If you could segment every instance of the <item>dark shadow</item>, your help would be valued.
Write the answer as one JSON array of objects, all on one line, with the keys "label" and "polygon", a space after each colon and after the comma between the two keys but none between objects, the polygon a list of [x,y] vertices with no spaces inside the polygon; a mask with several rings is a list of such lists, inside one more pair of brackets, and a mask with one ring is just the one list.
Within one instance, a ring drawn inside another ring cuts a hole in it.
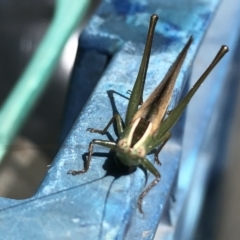
[{"label": "dark shadow", "polygon": [[103,165],[103,169],[106,171],[106,175],[104,176],[112,176],[116,179],[117,179],[122,176],[131,174],[132,173],[136,170],[136,167],[130,167],[125,165],[121,163],[117,157],[116,158],[115,152],[111,151],[110,151],[108,155],[108,157],[105,161]]},{"label": "dark shadow", "polygon": [[[130,167],[123,164],[122,164],[116,156],[115,152],[113,151],[111,151],[107,153],[102,153],[96,152],[92,154],[93,159],[95,157],[93,156],[102,157],[107,157],[102,167],[106,172],[105,176],[103,177],[112,176],[116,179],[117,179],[122,176],[128,175],[132,173],[136,170],[136,167]],[[82,156],[83,161],[85,162],[87,158],[88,154],[89,153],[84,153]],[[94,161],[94,159],[91,160]],[[89,169],[88,171],[90,171]]]},{"label": "dark shadow", "polygon": [[[93,181],[84,184],[89,184],[96,181],[100,180],[108,176],[113,176],[114,178],[111,183],[107,191],[104,203],[104,209],[103,207],[102,217],[100,225],[100,229],[98,237],[98,239],[102,239],[103,233],[103,224],[105,216],[106,216],[107,202],[111,192],[111,189],[113,185],[115,180],[123,176],[125,176],[133,173],[136,169],[136,167],[132,167],[126,166],[123,164],[118,160],[114,151],[110,151],[109,153],[102,153],[96,152],[92,154],[93,158],[94,156],[103,157],[107,157],[103,165],[103,168],[106,172],[104,176]],[[88,153],[84,153],[82,156],[83,160],[86,161]],[[146,175],[146,171],[144,168],[144,172]]]}]

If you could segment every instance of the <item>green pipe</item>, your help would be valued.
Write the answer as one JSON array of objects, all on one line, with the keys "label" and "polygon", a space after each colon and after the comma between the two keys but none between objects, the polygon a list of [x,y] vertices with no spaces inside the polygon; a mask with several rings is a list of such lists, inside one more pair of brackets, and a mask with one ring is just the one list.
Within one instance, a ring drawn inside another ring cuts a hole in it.
[{"label": "green pipe", "polygon": [[77,25],[83,18],[91,2],[90,0],[56,0],[56,4],[54,17],[48,30],[26,69],[20,77],[16,85],[2,106],[0,112],[0,164],[6,152],[6,146],[9,146],[23,124],[32,109],[44,90],[61,54],[67,40]]}]

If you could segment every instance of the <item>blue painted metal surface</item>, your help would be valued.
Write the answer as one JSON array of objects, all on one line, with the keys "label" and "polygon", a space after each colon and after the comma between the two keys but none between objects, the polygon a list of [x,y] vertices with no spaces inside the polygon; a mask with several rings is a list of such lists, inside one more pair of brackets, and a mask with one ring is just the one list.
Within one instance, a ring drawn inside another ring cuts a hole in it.
[{"label": "blue painted metal surface", "polygon": [[[164,148],[160,155],[162,165],[159,169],[162,175],[161,181],[149,194],[144,200],[143,209],[145,214],[141,216],[136,207],[137,199],[144,187],[145,181],[144,173],[139,169],[133,173],[129,174],[124,173],[120,174],[112,170],[111,162],[115,168],[113,159],[104,148],[96,145],[95,152],[106,152],[105,158],[97,154],[93,158],[92,164],[88,173],[74,177],[66,174],[68,170],[82,168],[89,142],[94,138],[107,138],[86,132],[87,127],[103,128],[111,117],[115,108],[124,116],[127,102],[122,96],[114,94],[113,99],[108,94],[113,90],[126,96],[127,89],[131,89],[137,73],[142,53],[150,15],[154,12],[160,16],[160,20],[156,28],[156,35],[147,77],[145,97],[151,92],[160,80],[190,35],[194,35],[195,40],[185,62],[176,86],[171,106],[175,105],[178,99],[191,70],[191,65],[199,45],[215,10],[218,1],[181,1],[181,4],[170,1],[167,5],[158,1],[120,1],[113,0],[103,2],[82,35],[79,42],[79,51],[73,73],[69,105],[74,107],[67,110],[66,130],[82,108],[82,110],[36,195],[29,199],[20,201],[5,199],[0,199],[0,234],[0,239],[30,239],[153,239],[159,220],[168,215],[173,206],[182,201],[183,197],[172,203],[170,196],[173,192],[176,185],[181,153],[182,121],[173,129],[173,137]],[[114,129],[110,129],[110,134],[115,138]],[[97,80],[102,73],[101,80]]]}]

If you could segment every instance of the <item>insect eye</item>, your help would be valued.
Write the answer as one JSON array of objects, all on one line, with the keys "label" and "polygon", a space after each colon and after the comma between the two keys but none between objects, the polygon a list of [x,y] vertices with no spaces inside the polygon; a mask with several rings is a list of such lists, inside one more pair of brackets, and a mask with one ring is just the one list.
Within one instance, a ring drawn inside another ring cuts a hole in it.
[{"label": "insect eye", "polygon": [[125,148],[123,147],[127,147],[127,143],[126,140],[120,140],[119,142],[119,146]]},{"label": "insect eye", "polygon": [[145,157],[146,153],[145,149],[143,148],[139,148],[137,151],[137,155],[141,158]]}]

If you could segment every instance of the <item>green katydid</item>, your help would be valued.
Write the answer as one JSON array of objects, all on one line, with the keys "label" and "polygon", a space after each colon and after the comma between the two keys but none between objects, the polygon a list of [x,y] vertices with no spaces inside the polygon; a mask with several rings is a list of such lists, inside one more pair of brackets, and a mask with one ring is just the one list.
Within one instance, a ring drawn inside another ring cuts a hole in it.
[{"label": "green katydid", "polygon": [[116,142],[106,140],[94,139],[89,143],[89,154],[83,169],[78,171],[71,170],[67,173],[74,175],[88,171],[93,151],[93,146],[96,144],[109,148],[115,151],[117,157],[124,165],[132,167],[142,166],[153,174],[155,178],[140,195],[138,201],[139,212],[143,213],[142,208],[142,203],[143,199],[147,194],[160,180],[160,174],[151,162],[145,156],[154,150],[155,161],[159,164],[158,154],[171,135],[169,131],[176,122],[186,107],[191,98],[211,71],[228,50],[228,46],[222,46],[214,59],[210,65],[188,93],[175,108],[168,113],[167,111],[171,98],[174,86],[181,67],[193,39],[191,36],[188,41],[166,74],[164,78],[147,99],[146,101],[142,103],[142,98],[147,70],[155,27],[158,19],[158,15],[152,15],[150,22],[147,39],[142,60],[136,81],[132,90],[126,114],[125,127],[123,126],[121,118],[119,114],[115,114],[103,130],[99,130],[91,128],[86,130],[104,135],[115,119],[116,121],[119,138]]}]

